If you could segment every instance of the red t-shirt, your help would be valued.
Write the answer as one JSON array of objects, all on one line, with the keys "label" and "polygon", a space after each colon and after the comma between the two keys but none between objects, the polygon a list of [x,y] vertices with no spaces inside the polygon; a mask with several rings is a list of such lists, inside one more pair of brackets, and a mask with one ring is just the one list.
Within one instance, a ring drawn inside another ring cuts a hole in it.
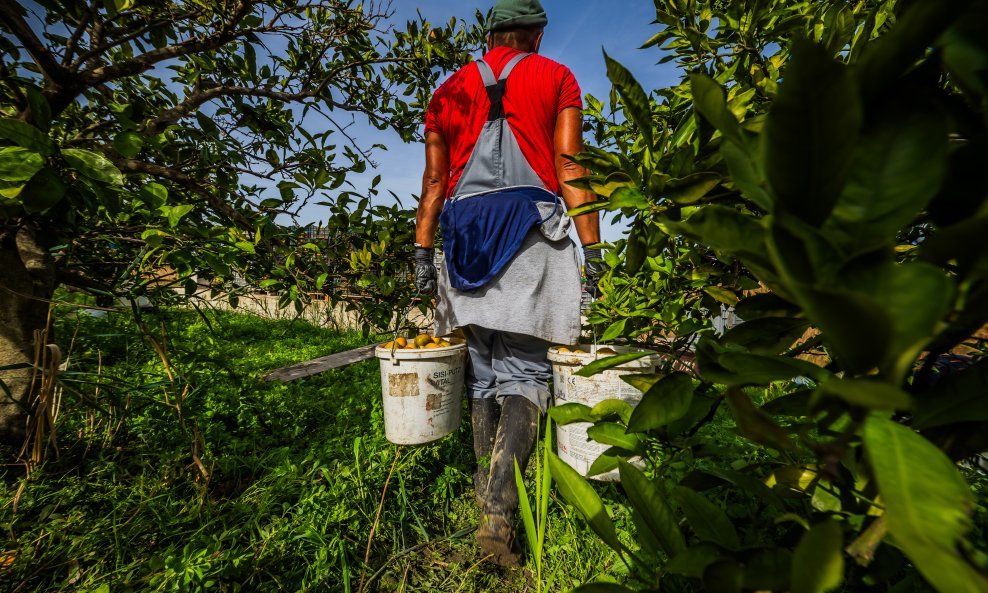
[{"label": "red t-shirt", "polygon": [[[581,91],[575,78],[568,68],[550,59],[534,54],[522,60],[509,75],[503,102],[507,121],[524,155],[547,189],[558,194],[560,189],[555,169],[554,132],[558,113],[568,107],[582,108]],[[438,88],[428,106],[425,122],[425,133],[438,132],[446,140],[450,155],[450,173],[447,196],[451,195],[470,157],[487,117],[490,103],[476,64],[470,63],[460,69]],[[495,47],[482,58],[498,77],[505,64],[520,51],[508,47]]]}]

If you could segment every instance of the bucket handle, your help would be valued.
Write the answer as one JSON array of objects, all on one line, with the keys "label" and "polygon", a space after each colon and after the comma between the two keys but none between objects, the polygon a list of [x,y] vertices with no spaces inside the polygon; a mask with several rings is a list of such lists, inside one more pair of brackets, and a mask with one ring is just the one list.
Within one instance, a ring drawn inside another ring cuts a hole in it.
[{"label": "bucket handle", "polygon": [[397,347],[396,341],[399,333],[401,330],[404,322],[415,305],[410,303],[401,316],[396,322],[396,327],[393,333],[392,344],[390,352],[390,359],[395,367],[401,363],[395,356],[395,351]]}]

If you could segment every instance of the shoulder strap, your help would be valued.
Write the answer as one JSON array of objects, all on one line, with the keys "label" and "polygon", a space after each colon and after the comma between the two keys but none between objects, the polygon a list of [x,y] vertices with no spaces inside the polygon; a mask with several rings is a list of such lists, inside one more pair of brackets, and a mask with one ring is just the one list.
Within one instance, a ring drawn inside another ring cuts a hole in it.
[{"label": "shoulder strap", "polygon": [[499,81],[505,81],[508,77],[517,64],[523,59],[532,54],[529,53],[520,53],[515,56],[509,60],[502,70],[501,74],[498,78]]},{"label": "shoulder strap", "polygon": [[527,53],[520,53],[510,59],[501,71],[500,76],[495,79],[494,73],[490,66],[483,59],[477,60],[477,66],[490,101],[490,108],[488,116],[488,122],[504,118],[503,98],[506,88],[507,78],[519,62],[531,54]]},{"label": "shoulder strap", "polygon": [[495,85],[497,81],[490,66],[482,59],[478,59],[476,63],[484,85],[485,87],[489,87]]}]

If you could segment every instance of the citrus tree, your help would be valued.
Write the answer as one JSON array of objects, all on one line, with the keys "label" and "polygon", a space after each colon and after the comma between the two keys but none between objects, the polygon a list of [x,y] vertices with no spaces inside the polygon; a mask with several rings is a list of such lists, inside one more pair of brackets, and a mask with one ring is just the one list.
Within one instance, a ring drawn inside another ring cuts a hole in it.
[{"label": "citrus tree", "polygon": [[[389,24],[389,3],[342,0],[117,0],[20,2],[1,0],[0,7],[0,231],[0,376],[4,399],[0,409],[0,437],[16,438],[27,396],[36,331],[46,331],[49,302],[57,286],[67,286],[107,298],[146,295],[167,298],[175,287],[195,291],[194,275],[221,290],[231,290],[230,278],[280,291],[283,304],[303,302],[309,292],[338,293],[355,283],[381,285],[372,295],[396,301],[394,278],[406,248],[401,227],[408,215],[366,202],[378,191],[355,198],[347,177],[372,165],[370,147],[357,145],[350,130],[355,122],[396,130],[405,140],[413,137],[431,89],[444,71],[460,66],[481,40],[479,27],[453,21],[436,27],[420,19],[399,29]],[[301,207],[317,199],[329,207],[331,233],[315,240],[302,239],[294,223]],[[365,258],[372,251],[380,266]]]},{"label": "citrus tree", "polygon": [[[610,403],[594,409],[569,404],[552,411],[557,422],[596,421],[593,438],[612,446],[590,472],[619,468],[635,522],[635,545],[620,537],[595,491],[557,458],[549,464],[563,494],[625,561],[635,589],[733,591],[921,590],[974,593],[988,589],[988,556],[970,539],[977,500],[956,463],[986,450],[988,362],[972,337],[988,320],[988,256],[982,236],[987,231],[988,73],[988,4],[982,0],[815,2],[777,0],[749,3],[655,0],[659,32],[644,45],[661,47],[689,73],[678,86],[649,93],[619,64],[607,59],[617,115],[592,102],[590,115],[599,146],[578,158],[594,173],[580,182],[603,197],[590,207],[615,211],[632,219],[631,232],[607,255],[611,270],[592,315],[607,339],[624,337],[694,361],[691,371],[629,377],[646,395],[634,411]],[[723,333],[714,332],[708,320],[729,305],[743,322]],[[738,438],[717,431],[712,419],[731,417]],[[589,374],[636,356],[606,358],[581,372]],[[964,352],[965,369],[952,372],[944,356]],[[598,584],[587,591],[624,591],[623,586]],[[643,455],[644,471],[625,460]]]}]

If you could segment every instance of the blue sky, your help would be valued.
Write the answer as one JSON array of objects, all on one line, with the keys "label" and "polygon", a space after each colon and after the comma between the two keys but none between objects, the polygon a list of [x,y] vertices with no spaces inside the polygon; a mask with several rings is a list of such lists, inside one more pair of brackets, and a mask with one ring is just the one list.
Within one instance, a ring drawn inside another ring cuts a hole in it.
[{"label": "blue sky", "polygon": [[[611,87],[606,77],[602,49],[630,69],[647,90],[675,84],[683,74],[672,64],[656,66],[660,55],[655,48],[643,50],[636,49],[656,32],[654,5],[651,0],[542,0],[549,19],[541,50],[542,54],[566,65],[573,71],[583,91],[606,101]],[[414,203],[411,196],[420,194],[425,151],[419,144],[404,144],[396,134],[380,132],[358,122],[353,129],[356,138],[364,147],[380,142],[389,149],[373,153],[378,167],[358,176],[351,176],[356,191],[363,191],[375,175],[381,174],[381,200],[392,201],[386,190],[394,191],[408,207]],[[472,22],[474,10],[486,11],[492,4],[492,0],[479,3],[456,0],[395,0],[393,6],[395,10],[394,22],[399,23],[415,18],[417,9],[427,19],[436,23],[448,22],[452,15]],[[326,218],[325,207],[310,204],[302,212],[302,222],[316,222]],[[619,239],[624,229],[623,225],[615,226],[606,222],[602,231],[604,241]]]}]

